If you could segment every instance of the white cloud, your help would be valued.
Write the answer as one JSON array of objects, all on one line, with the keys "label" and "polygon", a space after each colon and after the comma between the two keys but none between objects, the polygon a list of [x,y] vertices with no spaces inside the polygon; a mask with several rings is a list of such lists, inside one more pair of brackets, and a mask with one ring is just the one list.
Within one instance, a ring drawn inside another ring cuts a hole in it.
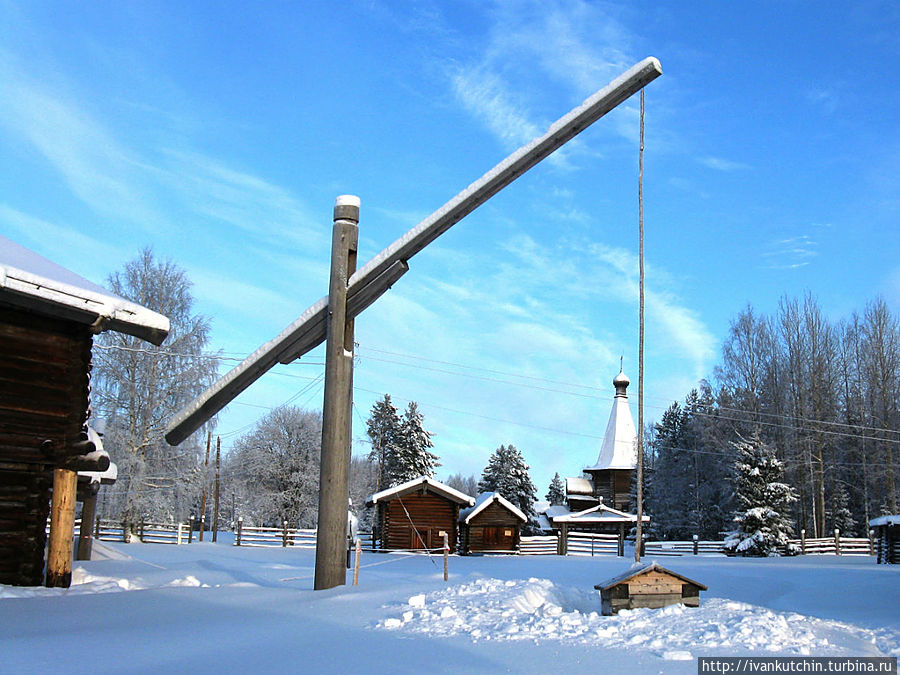
[{"label": "white cloud", "polygon": [[749,165],[744,163],[713,156],[705,156],[703,157],[698,157],[697,161],[701,164],[707,167],[718,171],[727,172],[749,169]]},{"label": "white cloud", "polygon": [[775,240],[769,244],[768,249],[762,255],[769,263],[765,266],[771,269],[780,269],[784,270],[801,268],[810,264],[813,258],[818,257],[818,243],[808,235],[801,235],[794,237]]}]

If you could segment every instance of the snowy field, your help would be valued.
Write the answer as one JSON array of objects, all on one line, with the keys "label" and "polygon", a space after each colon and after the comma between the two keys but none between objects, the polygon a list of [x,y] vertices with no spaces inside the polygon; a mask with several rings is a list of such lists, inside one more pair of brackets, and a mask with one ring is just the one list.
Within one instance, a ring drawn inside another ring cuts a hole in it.
[{"label": "snowy field", "polygon": [[0,672],[220,672],[522,672],[697,673],[696,656],[757,656],[900,656],[900,566],[875,565],[873,557],[816,557],[773,559],[735,559],[719,557],[660,558],[657,562],[710,587],[701,597],[701,607],[626,611],[614,617],[600,616],[600,599],[593,586],[628,569],[631,560],[608,557],[451,557],[449,583],[443,582],[441,557],[363,554],[359,586],[312,592],[314,551],[231,547],[229,534],[218,542],[178,546],[98,543],[94,561],[76,563],[72,589],[26,589],[0,585]]}]

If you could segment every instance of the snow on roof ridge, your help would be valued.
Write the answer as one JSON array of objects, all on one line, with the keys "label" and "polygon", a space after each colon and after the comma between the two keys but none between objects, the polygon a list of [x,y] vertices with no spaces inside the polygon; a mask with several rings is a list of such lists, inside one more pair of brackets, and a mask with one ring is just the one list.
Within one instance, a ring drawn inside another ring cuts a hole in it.
[{"label": "snow on roof ridge", "polygon": [[498,502],[512,512],[516,517],[524,522],[528,520],[523,512],[498,492],[485,492],[479,494],[472,507],[465,509],[460,512],[460,520],[467,524],[478,514],[484,510],[493,502]]},{"label": "snow on roof ridge", "polygon": [[462,503],[466,503],[470,506],[474,506],[475,500],[474,498],[459,491],[428,476],[421,476],[399,485],[391,487],[369,496],[366,500],[366,505],[372,505],[385,498],[403,492],[420,485],[428,485],[434,490]]}]

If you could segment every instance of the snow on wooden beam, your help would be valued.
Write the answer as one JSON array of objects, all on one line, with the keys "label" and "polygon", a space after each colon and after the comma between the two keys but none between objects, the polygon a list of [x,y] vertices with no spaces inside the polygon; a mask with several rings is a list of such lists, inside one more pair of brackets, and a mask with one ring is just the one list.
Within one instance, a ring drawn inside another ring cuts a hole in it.
[{"label": "snow on wooden beam", "polygon": [[[628,70],[550,126],[545,134],[517,150],[377,255],[351,277],[348,286],[348,315],[353,318],[352,304],[355,297],[361,294],[368,300],[366,307],[388,289],[393,281],[386,283],[385,279],[402,268],[402,274],[409,259],[479,206],[585,129],[663,73],[657,58],[648,57]],[[323,298],[309,308],[277,337],[266,343],[177,414],[170,422],[166,435],[167,442],[177,446],[275,364],[289,362],[324,342],[327,298]],[[357,315],[365,307],[356,310]]]}]

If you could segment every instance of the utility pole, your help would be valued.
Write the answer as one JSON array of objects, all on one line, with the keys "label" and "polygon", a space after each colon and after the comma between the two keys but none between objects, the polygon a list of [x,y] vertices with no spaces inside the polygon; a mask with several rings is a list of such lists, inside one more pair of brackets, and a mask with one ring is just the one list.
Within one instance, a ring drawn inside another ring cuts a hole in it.
[{"label": "utility pole", "polygon": [[215,480],[214,503],[215,510],[213,520],[213,526],[212,541],[215,543],[217,539],[220,499],[220,455],[221,437],[217,435],[216,454],[216,471]]},{"label": "utility pole", "polygon": [[342,195],[337,198],[335,204],[326,334],[326,356],[317,539],[314,589],[323,590],[346,583],[346,538],[348,510],[354,334],[353,320],[347,317],[347,289],[349,278],[356,269],[360,202],[358,196]]},{"label": "utility pole", "polygon": [[201,526],[199,536],[199,541],[202,542],[204,537],[205,521],[207,493],[207,484],[209,459],[211,444],[211,431],[208,431],[205,460],[205,467],[203,477],[203,482],[201,506]]}]

